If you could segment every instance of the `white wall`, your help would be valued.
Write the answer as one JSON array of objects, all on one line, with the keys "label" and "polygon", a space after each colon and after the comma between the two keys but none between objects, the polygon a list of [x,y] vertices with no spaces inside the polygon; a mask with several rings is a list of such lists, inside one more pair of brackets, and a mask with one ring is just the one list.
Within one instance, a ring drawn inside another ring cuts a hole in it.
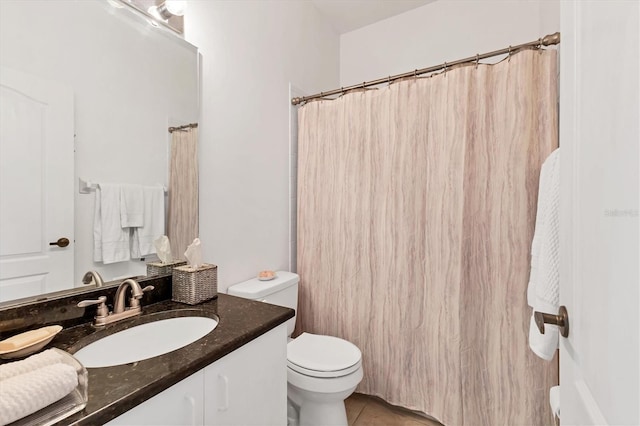
[{"label": "white wall", "polygon": [[[0,0],[0,64],[69,86],[74,90],[76,146],[75,162],[76,176],[92,181],[149,184],[168,184],[168,126],[196,121],[198,112],[197,57],[196,49],[174,35],[153,27],[124,8],[115,9],[103,1],[42,1]],[[86,270],[97,269],[107,280],[119,276],[146,273],[144,262],[132,261],[108,265],[93,262],[93,218],[94,194],[80,195],[75,187],[75,285],[81,285],[80,280]]]},{"label": "white wall", "polygon": [[471,56],[534,40],[559,30],[559,0],[438,0],[438,1],[342,35],[340,58],[340,86],[346,86],[380,78]]},{"label": "white wall", "polygon": [[218,264],[218,288],[221,293],[230,285],[253,277],[262,269],[288,269],[289,262],[289,82],[305,92],[317,92],[338,86],[339,77],[339,37],[309,1],[202,1],[190,0],[185,18],[185,38],[198,47],[203,57],[202,72],[202,95],[199,150],[200,154],[200,233],[205,261]]}]

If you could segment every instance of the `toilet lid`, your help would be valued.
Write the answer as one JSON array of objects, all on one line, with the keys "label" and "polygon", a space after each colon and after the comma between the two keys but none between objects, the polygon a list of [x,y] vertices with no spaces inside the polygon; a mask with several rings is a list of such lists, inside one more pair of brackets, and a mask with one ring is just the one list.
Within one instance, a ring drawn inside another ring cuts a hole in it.
[{"label": "toilet lid", "polygon": [[360,368],[361,352],[354,344],[336,337],[304,333],[287,344],[287,361],[290,368],[303,374],[315,377],[338,377],[346,375]]}]

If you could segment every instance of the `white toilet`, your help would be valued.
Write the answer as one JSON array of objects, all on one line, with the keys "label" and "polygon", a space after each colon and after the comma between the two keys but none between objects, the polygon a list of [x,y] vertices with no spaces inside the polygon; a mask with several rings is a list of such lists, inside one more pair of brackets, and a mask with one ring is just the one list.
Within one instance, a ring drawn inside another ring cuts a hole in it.
[{"label": "white toilet", "polygon": [[[352,343],[336,337],[304,333],[295,339],[289,339],[287,346],[287,367],[289,425],[296,424],[296,417],[300,426],[347,426],[347,420],[344,401],[355,389],[362,379],[361,351]],[[299,278],[297,274],[279,270],[275,279],[268,281],[261,281],[256,278],[228,287],[228,294],[236,296],[297,309],[297,302]],[[287,321],[289,338],[295,327],[295,317]]]}]

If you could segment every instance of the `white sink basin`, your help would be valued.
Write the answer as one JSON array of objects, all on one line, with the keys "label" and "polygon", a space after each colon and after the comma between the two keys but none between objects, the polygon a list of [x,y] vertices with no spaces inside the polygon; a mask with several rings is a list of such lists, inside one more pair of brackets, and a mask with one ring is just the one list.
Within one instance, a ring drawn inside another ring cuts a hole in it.
[{"label": "white sink basin", "polygon": [[143,324],[108,335],[84,347],[72,355],[86,367],[91,368],[107,367],[131,363],[155,357],[181,348],[203,337],[215,329],[218,323],[215,319],[196,316],[188,316],[159,320]]}]

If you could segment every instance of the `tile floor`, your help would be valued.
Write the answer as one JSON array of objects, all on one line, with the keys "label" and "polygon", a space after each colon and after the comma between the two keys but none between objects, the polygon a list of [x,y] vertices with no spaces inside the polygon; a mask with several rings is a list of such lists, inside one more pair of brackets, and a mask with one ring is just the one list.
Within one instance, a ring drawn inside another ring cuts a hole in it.
[{"label": "tile floor", "polygon": [[379,398],[361,394],[353,393],[345,402],[349,426],[442,426],[439,422],[423,417],[403,408],[390,405]]}]

